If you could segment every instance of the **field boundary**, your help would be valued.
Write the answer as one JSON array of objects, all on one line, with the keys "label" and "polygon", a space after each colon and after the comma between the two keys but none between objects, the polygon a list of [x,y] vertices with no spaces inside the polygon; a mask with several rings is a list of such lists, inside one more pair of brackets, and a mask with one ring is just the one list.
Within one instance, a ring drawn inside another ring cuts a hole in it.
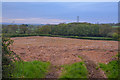
[{"label": "field boundary", "polygon": [[13,34],[15,35],[11,34],[6,34],[3,36],[7,37],[11,37],[9,38],[14,37],[22,37],[35,36],[43,36],[52,37],[56,37],[69,38],[80,39],[93,40],[101,40],[114,41],[118,41],[120,40],[115,40],[111,38],[107,37],[90,37],[76,36],[64,36],[58,35],[44,34]]}]

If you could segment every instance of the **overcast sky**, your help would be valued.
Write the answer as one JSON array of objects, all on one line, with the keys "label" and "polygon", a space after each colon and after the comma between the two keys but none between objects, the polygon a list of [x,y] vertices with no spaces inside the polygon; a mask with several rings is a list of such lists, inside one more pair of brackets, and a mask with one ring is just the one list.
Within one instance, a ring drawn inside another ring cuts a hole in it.
[{"label": "overcast sky", "polygon": [[80,22],[84,22],[97,23],[97,22],[102,23],[116,23],[118,20],[118,3],[116,2],[3,2],[2,5],[2,12],[3,22],[10,23],[12,23],[14,21],[16,23],[33,24],[55,24],[65,22],[75,22],[78,15],[80,18]]}]

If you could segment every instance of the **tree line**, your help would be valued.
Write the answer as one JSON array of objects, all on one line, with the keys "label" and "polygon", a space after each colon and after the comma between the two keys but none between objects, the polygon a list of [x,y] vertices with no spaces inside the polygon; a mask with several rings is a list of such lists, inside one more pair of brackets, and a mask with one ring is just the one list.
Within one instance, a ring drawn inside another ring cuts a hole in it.
[{"label": "tree line", "polygon": [[20,25],[3,25],[2,28],[3,29],[2,32],[6,34],[48,34],[55,35],[70,36],[78,36],[93,37],[116,37],[114,36],[118,37],[119,31],[118,31],[120,27],[112,27],[111,25],[107,24],[99,24],[83,23],[72,23],[64,24],[66,23],[61,23],[57,25],[46,25],[40,26],[28,25],[24,24]]}]

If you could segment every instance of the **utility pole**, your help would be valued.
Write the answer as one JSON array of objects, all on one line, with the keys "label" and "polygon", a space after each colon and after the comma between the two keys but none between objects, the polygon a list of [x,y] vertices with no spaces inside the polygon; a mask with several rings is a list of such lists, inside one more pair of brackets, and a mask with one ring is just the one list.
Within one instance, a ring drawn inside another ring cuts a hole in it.
[{"label": "utility pole", "polygon": [[77,16],[77,24],[79,21],[79,16]]}]

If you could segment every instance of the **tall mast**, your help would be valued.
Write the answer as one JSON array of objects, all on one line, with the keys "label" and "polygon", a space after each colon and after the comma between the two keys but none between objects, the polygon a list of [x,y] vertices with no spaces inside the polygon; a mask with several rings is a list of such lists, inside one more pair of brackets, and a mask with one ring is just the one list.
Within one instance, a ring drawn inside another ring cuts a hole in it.
[{"label": "tall mast", "polygon": [[77,22],[79,22],[79,16],[77,16]]}]

